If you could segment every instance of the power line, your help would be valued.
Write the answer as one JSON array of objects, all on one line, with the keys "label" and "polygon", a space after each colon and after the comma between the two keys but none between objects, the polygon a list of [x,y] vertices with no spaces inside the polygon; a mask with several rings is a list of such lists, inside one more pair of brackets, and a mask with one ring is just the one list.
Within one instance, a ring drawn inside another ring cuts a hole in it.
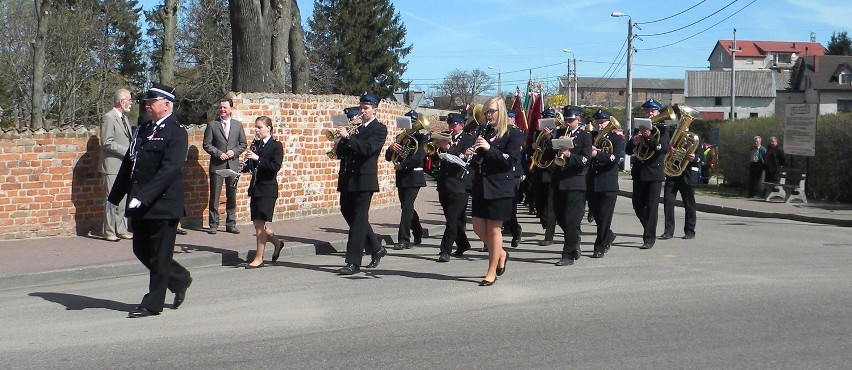
[{"label": "power line", "polygon": [[679,43],[687,40],[699,35],[729,19],[757,1],[758,0],[753,0],[732,14],[728,17],[714,24],[709,27],[683,39],[661,46],[651,48],[639,49],[643,51],[653,50],[665,48]]},{"label": "power line", "polygon": [[684,13],[696,7],[702,3],[703,3],[707,0],[703,0],[698,3],[694,5],[693,6],[673,15],[667,17],[652,21],[646,22],[641,22],[633,23],[636,25],[649,24],[658,22],[669,19]]},{"label": "power line", "polygon": [[636,36],[643,37],[647,37],[658,36],[667,34],[679,31],[692,26],[701,22],[704,20],[717,14],[723,10],[737,2],[739,0],[734,0],[723,7],[699,20],[685,26],[672,30],[664,32],[653,34],[642,34]]}]

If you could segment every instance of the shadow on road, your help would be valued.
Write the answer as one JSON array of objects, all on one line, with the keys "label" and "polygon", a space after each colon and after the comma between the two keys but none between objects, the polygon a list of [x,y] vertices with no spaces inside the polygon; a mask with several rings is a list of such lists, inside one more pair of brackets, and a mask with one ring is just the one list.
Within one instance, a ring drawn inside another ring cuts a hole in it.
[{"label": "shadow on road", "polygon": [[65,306],[67,310],[80,310],[92,308],[99,308],[127,312],[134,309],[137,305],[119,302],[110,300],[94,298],[85,296],[64,293],[46,292],[34,292],[29,294],[30,296],[39,297],[47,301],[57,303]]}]

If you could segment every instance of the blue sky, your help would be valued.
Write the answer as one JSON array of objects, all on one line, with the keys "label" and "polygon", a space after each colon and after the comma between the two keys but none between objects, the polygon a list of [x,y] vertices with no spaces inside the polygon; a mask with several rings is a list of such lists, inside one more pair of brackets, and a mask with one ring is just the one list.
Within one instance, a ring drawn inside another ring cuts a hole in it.
[{"label": "blue sky", "polygon": [[[393,2],[407,29],[406,44],[413,44],[413,51],[406,59],[408,66],[403,78],[424,89],[440,80],[453,69],[468,70],[481,69],[497,78],[499,69],[504,91],[524,86],[530,75],[546,84],[556,84],[556,77],[566,75],[568,57],[577,59],[579,77],[626,77],[626,58],[622,58],[627,34],[628,19],[610,17],[611,12],[619,11],[629,15],[639,26],[633,30],[636,35],[666,34],[655,36],[642,36],[634,41],[633,76],[639,78],[683,78],[686,70],[707,69],[707,57],[718,39],[731,39],[736,27],[738,40],[793,41],[809,41],[812,31],[817,41],[825,46],[833,32],[849,31],[852,21],[852,4],[847,0],[687,0],[665,2],[647,0],[398,0]],[[305,24],[313,11],[313,0],[297,0]],[[142,0],[141,4],[147,9],[160,1]],[[683,11],[679,16],[654,22]],[[649,50],[673,43],[667,47]],[[570,49],[573,55],[562,50]]]}]

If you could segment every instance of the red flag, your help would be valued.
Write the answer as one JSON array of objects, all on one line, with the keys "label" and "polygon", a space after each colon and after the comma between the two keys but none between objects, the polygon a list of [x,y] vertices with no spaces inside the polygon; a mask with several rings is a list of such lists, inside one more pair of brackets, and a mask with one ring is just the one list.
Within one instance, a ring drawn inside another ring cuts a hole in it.
[{"label": "red flag", "polygon": [[541,94],[537,94],[533,93],[532,95],[533,101],[528,116],[529,120],[528,125],[527,142],[527,146],[531,147],[535,133],[539,128],[538,124],[541,117],[542,107],[542,99]]},{"label": "red flag", "polygon": [[512,104],[511,109],[515,114],[515,122],[522,132],[527,132],[527,126],[525,113],[522,107],[522,103],[520,97],[520,92],[519,88],[516,88],[516,93]]}]

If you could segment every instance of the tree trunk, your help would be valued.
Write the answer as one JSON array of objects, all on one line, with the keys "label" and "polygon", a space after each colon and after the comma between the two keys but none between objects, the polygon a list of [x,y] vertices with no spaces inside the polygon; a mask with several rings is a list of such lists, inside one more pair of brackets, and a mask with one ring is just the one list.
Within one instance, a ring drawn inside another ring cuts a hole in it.
[{"label": "tree trunk", "polygon": [[286,90],[287,56],[293,6],[290,0],[229,0],[232,35],[232,90],[240,92],[282,92]]},{"label": "tree trunk", "polygon": [[305,37],[301,22],[300,12],[296,0],[291,0],[291,12],[292,16],[289,37],[289,52],[291,64],[291,74],[292,92],[298,94],[309,93],[309,72],[310,68],[305,45]]},{"label": "tree trunk", "polygon": [[176,51],[175,42],[177,30],[177,15],[179,7],[179,0],[165,0],[164,7],[161,15],[163,22],[163,32],[162,59],[160,67],[160,82],[170,86],[174,86],[175,53]]},{"label": "tree trunk", "polygon": [[35,0],[35,5],[37,20],[37,30],[33,45],[33,80],[31,100],[31,120],[30,124],[32,129],[41,129],[44,125],[43,108],[44,80],[46,45],[46,36],[51,8],[51,0]]}]

